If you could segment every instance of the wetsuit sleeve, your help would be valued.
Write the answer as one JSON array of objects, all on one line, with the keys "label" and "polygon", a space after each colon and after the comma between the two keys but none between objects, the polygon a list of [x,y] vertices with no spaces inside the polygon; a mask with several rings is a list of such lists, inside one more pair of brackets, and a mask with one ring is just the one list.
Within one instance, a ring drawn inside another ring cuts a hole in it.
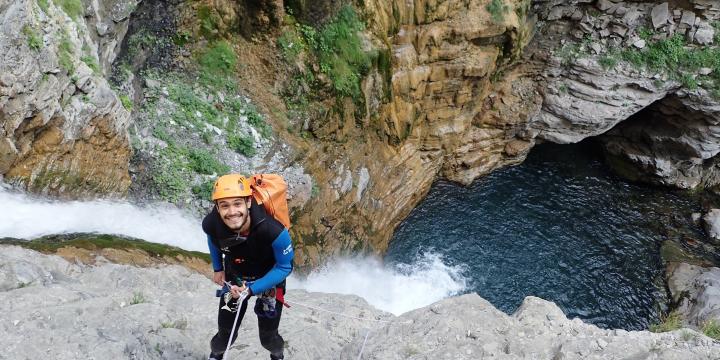
[{"label": "wetsuit sleeve", "polygon": [[223,271],[222,255],[217,247],[213,244],[212,239],[208,234],[207,239],[209,251],[212,262],[213,270],[216,272]]},{"label": "wetsuit sleeve", "polygon": [[287,229],[284,229],[273,242],[272,246],[275,260],[275,264],[271,270],[262,277],[255,281],[249,286],[253,294],[259,294],[275,286],[286,278],[292,272],[292,262],[294,254],[290,236]]}]

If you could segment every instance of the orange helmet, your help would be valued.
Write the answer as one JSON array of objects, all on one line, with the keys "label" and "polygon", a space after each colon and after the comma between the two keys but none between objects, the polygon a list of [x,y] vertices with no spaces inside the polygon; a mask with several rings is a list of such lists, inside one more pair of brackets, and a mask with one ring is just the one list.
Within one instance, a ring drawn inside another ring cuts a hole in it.
[{"label": "orange helmet", "polygon": [[251,196],[252,192],[249,180],[240,174],[229,174],[219,177],[215,182],[212,193],[212,201],[215,201],[219,199],[233,197],[244,197]]}]

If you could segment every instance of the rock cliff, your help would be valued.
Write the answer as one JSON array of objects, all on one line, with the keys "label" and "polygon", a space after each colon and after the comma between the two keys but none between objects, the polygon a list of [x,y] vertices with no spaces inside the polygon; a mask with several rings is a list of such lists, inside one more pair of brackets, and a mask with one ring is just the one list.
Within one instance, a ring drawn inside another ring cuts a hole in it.
[{"label": "rock cliff", "polygon": [[[353,251],[384,251],[395,227],[425,195],[436,178],[442,177],[466,184],[498,168],[521,162],[537,141],[568,143],[599,136],[611,165],[630,179],[686,188],[714,188],[718,183],[717,170],[720,68],[713,60],[718,53],[716,27],[720,9],[715,1],[693,0],[686,2],[583,0],[551,1],[419,0],[411,1],[366,1],[354,5],[362,24],[352,24],[363,54],[357,65],[342,63],[349,82],[335,83],[321,52],[313,50],[321,30],[343,14],[340,2],[266,1],[250,4],[225,1],[174,2],[99,1],[75,10],[40,1],[22,1],[0,6],[3,24],[0,102],[4,138],[0,142],[0,174],[37,192],[68,195],[125,193],[132,178],[131,197],[141,200],[160,199],[202,212],[209,204],[206,200],[214,175],[226,171],[282,173],[289,181],[294,226],[292,230],[302,265],[313,265],[334,254]],[[103,77],[112,74],[114,91]]]},{"label": "rock cliff", "polygon": [[20,183],[29,189],[39,193],[77,197],[124,195],[130,183],[127,170],[130,147],[127,131],[131,116],[104,77],[115,57],[117,39],[127,27],[127,19],[136,3],[129,1],[97,4],[88,7],[57,5],[51,1],[13,1],[0,3],[0,23],[2,35],[0,39],[0,121],[0,172],[8,182]]},{"label": "rock cliff", "polygon": [[[94,266],[68,262],[57,256],[43,254],[13,246],[2,246],[0,253],[0,318],[4,336],[0,339],[4,357],[15,359],[51,358],[56,359],[100,358],[195,359],[207,357],[209,340],[215,332],[217,301],[213,296],[215,286],[205,277],[179,266],[144,268],[108,263],[99,258]],[[584,323],[578,319],[569,320],[555,304],[529,296],[513,315],[505,315],[475,293],[450,298],[396,317],[371,307],[361,298],[346,295],[311,293],[298,289],[290,289],[286,298],[292,307],[284,311],[279,331],[286,339],[286,358],[293,359],[426,359],[442,358],[465,359],[531,359],[544,358],[583,359],[644,358],[673,359],[715,359],[720,351],[720,343],[690,329],[658,334],[643,331],[605,330]],[[258,344],[256,318],[249,315],[241,326],[238,341],[227,355],[229,359],[266,357],[266,351]]]}]

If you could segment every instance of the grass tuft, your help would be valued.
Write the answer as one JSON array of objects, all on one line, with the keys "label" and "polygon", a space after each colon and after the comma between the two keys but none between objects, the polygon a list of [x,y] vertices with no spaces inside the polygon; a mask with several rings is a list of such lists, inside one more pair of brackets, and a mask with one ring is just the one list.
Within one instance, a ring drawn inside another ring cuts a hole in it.
[{"label": "grass tuft", "polygon": [[492,20],[497,23],[501,23],[505,20],[505,16],[509,11],[509,6],[504,3],[503,0],[492,0],[487,6],[486,4],[486,9],[491,15]]},{"label": "grass tuft", "polygon": [[710,319],[703,324],[702,331],[705,335],[712,338],[716,340],[720,340],[720,322],[717,321],[713,319]]},{"label": "grass tuft", "polygon": [[681,319],[680,315],[677,311],[673,311],[668,314],[662,317],[660,323],[650,325],[649,330],[656,333],[666,332],[676,330],[681,328]]},{"label": "grass tuft", "polygon": [[27,44],[32,50],[37,51],[41,49],[43,44],[41,36],[38,33],[34,28],[26,24],[23,26],[22,33],[26,36],[27,40]]},{"label": "grass tuft", "polygon": [[80,17],[84,15],[84,8],[81,0],[54,0],[56,4],[60,6],[63,10],[71,19],[76,20]]}]

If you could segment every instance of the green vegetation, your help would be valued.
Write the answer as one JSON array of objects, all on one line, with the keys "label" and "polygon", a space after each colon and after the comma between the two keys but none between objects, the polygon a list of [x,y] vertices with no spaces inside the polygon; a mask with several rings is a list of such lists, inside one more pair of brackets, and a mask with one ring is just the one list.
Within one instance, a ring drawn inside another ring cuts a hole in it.
[{"label": "green vegetation", "polygon": [[135,292],[134,291],[133,296],[129,303],[131,305],[133,305],[147,302],[147,300],[142,292]]},{"label": "green vegetation", "polygon": [[[699,86],[699,79],[703,87],[713,92],[720,88],[720,47],[696,47],[686,46],[685,38],[681,34],[677,34],[669,38],[648,43],[645,49],[640,50],[634,49],[627,49],[621,53],[621,58],[637,67],[666,74],[672,79],[680,82],[687,88],[692,90]],[[708,68],[712,70],[710,76],[694,76],[700,68]],[[640,35],[650,38],[652,33],[648,32]]]},{"label": "green vegetation", "polygon": [[201,5],[198,9],[197,17],[200,21],[200,34],[207,39],[213,39],[217,37],[218,31],[218,24],[220,20],[218,15],[214,13],[210,7],[206,5]]},{"label": "green vegetation", "polygon": [[189,159],[189,167],[198,174],[214,175],[223,174],[229,172],[230,167],[219,162],[209,151],[201,149],[189,149],[188,155]]},{"label": "green vegetation", "polygon": [[318,29],[295,22],[290,15],[286,21],[294,26],[286,31],[278,38],[278,43],[287,61],[293,61],[306,49],[311,49],[319,65],[320,72],[327,76],[335,92],[341,96],[349,96],[357,100],[361,97],[360,80],[369,70],[376,55],[364,51],[359,33],[365,28],[364,23],[360,20],[352,6],[346,5],[339,12],[336,17]]},{"label": "green vegetation", "polygon": [[70,41],[66,33],[62,35],[60,42],[58,46],[58,57],[59,65],[69,74],[73,74],[75,70],[74,63],[72,57],[73,52],[74,54],[74,49],[73,45]]},{"label": "green vegetation", "polygon": [[37,0],[37,2],[42,11],[46,13],[47,15],[49,8],[49,0]]},{"label": "green vegetation", "polygon": [[703,324],[702,332],[707,336],[712,338],[716,340],[720,340],[720,323],[714,320],[715,319],[710,319]]},{"label": "green vegetation", "polygon": [[211,198],[212,190],[214,185],[214,181],[210,180],[198,185],[193,186],[192,189],[193,194],[195,194],[198,198],[205,199],[209,199]]},{"label": "green vegetation", "polygon": [[121,94],[120,93],[119,98],[123,106],[126,110],[131,111],[133,108],[133,103],[129,96],[125,94]]},{"label": "green vegetation", "polygon": [[610,70],[614,69],[617,65],[620,59],[619,60],[619,55],[615,52],[609,52],[607,53],[602,55],[599,60],[600,65],[606,70]]},{"label": "green vegetation", "polygon": [[74,20],[84,15],[84,10],[83,5],[81,0],[54,0],[55,3],[60,6],[67,15]]},{"label": "green vegetation", "polygon": [[209,255],[204,253],[184,250],[177,247],[114,235],[96,234],[61,234],[59,235],[50,235],[28,241],[19,239],[7,238],[0,238],[0,243],[20,246],[45,253],[55,253],[59,248],[66,247],[72,247],[90,250],[95,250],[107,248],[118,249],[130,249],[141,250],[153,257],[167,257],[174,258],[181,256],[192,258],[197,258],[209,262],[210,260]]},{"label": "green vegetation", "polygon": [[576,61],[579,57],[581,53],[581,47],[579,43],[570,42],[563,45],[556,53],[557,56],[560,57],[562,65],[566,66],[570,65]]},{"label": "green vegetation", "polygon": [[229,90],[235,89],[235,83],[230,79],[237,64],[237,56],[231,45],[226,41],[218,41],[202,52],[198,60],[200,67],[200,77],[203,83],[214,88]]},{"label": "green vegetation", "polygon": [[129,56],[132,57],[140,53],[141,50],[154,48],[165,41],[143,29],[140,31],[134,34],[129,38],[127,43]]},{"label": "green vegetation", "polygon": [[308,44],[313,45],[319,60],[321,71],[328,76],[334,88],[340,95],[353,97],[355,100],[361,96],[360,83],[362,76],[368,72],[372,61],[371,56],[362,49],[362,42],[358,33],[364,29],[364,25],[358,18],[352,6],[345,5],[335,19],[324,26],[315,39],[308,37]]},{"label": "green vegetation", "polygon": [[563,94],[567,94],[568,92],[568,88],[566,84],[565,83],[561,83],[558,87],[558,91]]},{"label": "green vegetation", "polygon": [[288,62],[292,62],[296,60],[302,52],[306,50],[306,46],[302,37],[298,33],[297,31],[291,30],[285,30],[277,40],[278,45],[280,48],[284,58]]},{"label": "green vegetation", "polygon": [[99,74],[100,72],[100,68],[95,58],[89,55],[85,55],[81,57],[81,61],[83,61],[95,74]]},{"label": "green vegetation", "polygon": [[27,44],[31,49],[35,51],[39,51],[43,45],[42,39],[36,30],[32,27],[27,24],[23,26],[22,33],[26,36],[27,40]]},{"label": "green vegetation", "polygon": [[161,327],[164,328],[175,328],[180,330],[184,330],[186,329],[188,324],[187,319],[183,318],[175,321],[161,322]]},{"label": "green vegetation", "polygon": [[238,153],[249,157],[255,155],[254,139],[250,136],[244,136],[237,134],[232,134],[227,136],[227,143],[229,147]]},{"label": "green vegetation", "polygon": [[502,23],[505,18],[505,14],[509,13],[509,6],[505,4],[503,0],[491,0],[491,2],[486,6],[486,10],[490,13],[493,21],[497,23]]},{"label": "green vegetation", "polygon": [[681,320],[680,315],[677,311],[673,311],[665,316],[661,317],[661,322],[657,324],[651,324],[649,330],[652,332],[660,333],[661,332],[666,332],[676,330],[681,328]]},{"label": "green vegetation", "polygon": [[192,38],[192,35],[187,31],[183,31],[176,33],[172,38],[174,44],[178,46],[184,46],[189,43]]}]

